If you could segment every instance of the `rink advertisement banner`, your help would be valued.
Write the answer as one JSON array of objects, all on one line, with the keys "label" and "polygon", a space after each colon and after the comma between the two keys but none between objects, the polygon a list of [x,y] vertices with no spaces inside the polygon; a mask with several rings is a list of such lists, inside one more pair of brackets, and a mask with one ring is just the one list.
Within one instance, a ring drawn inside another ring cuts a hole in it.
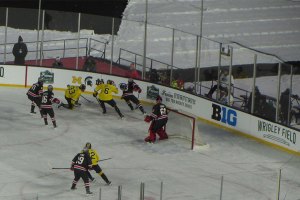
[{"label": "rink advertisement banner", "polygon": [[186,94],[188,93],[183,93],[180,91],[175,90],[171,91],[165,89],[161,91],[161,96],[165,98],[165,102],[171,105],[176,107],[180,107],[181,109],[186,108],[184,109],[190,110],[190,113],[194,106],[195,108],[196,102],[196,98],[192,95]]},{"label": "rink advertisement banner", "polygon": [[[300,145],[297,139],[300,133],[297,131],[259,118],[212,101],[175,89],[151,83],[135,80],[142,90],[140,94],[134,93],[141,100],[148,102],[155,103],[155,99],[158,94],[163,98],[163,103],[167,105],[169,108],[178,110],[220,125],[249,135],[294,151],[300,152]],[[65,89],[69,85],[76,85],[85,84],[88,92],[93,92],[96,86],[96,79],[102,79],[105,83],[108,80],[113,80],[115,84],[119,89],[117,96],[121,96],[122,92],[119,87],[119,83],[128,83],[128,78],[119,77],[101,74],[59,69],[33,67],[29,67],[26,74],[26,67],[24,66],[0,65],[0,84],[11,85],[23,85],[27,84],[29,86],[36,82],[40,76],[45,77],[45,85],[52,84],[54,88]]]},{"label": "rink advertisement banner", "polygon": [[295,130],[291,129],[288,128],[275,123],[260,119],[256,119],[257,123],[256,128],[257,136],[258,136],[266,140],[274,143],[274,142],[280,145],[283,145],[287,147],[296,147],[300,145],[297,145],[297,133]]},{"label": "rink advertisement banner", "polygon": [[237,126],[237,122],[238,116],[237,118],[237,113],[235,110],[228,107],[213,103],[212,106],[212,112],[211,119],[215,120],[222,123],[230,125],[230,126],[235,127]]},{"label": "rink advertisement banner", "polygon": [[[91,92],[93,92],[95,88],[97,78],[98,79],[102,79],[106,82],[108,80],[114,80],[115,83],[118,87],[118,84],[122,82],[127,81],[127,79],[108,75],[104,75],[100,74],[92,73],[77,71],[59,69],[43,68],[33,67],[29,67],[28,70],[28,85],[31,85],[36,82],[39,77],[43,76],[46,81],[45,80],[45,85],[52,84],[55,88],[59,88],[62,89],[67,88],[67,85],[78,85],[85,84],[86,86],[86,91]],[[119,94],[121,93],[117,94],[115,95],[121,95]]]},{"label": "rink advertisement banner", "polygon": [[0,65],[0,84],[11,85],[24,85],[25,83],[26,67],[24,66],[5,65]]}]

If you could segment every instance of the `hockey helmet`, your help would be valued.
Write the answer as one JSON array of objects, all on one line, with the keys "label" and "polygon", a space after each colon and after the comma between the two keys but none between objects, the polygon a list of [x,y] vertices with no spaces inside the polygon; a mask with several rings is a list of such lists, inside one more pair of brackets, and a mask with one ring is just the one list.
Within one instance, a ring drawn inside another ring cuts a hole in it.
[{"label": "hockey helmet", "polygon": [[82,152],[87,153],[88,152],[88,148],[86,147],[84,147],[82,151]]},{"label": "hockey helmet", "polygon": [[52,85],[48,85],[47,90],[48,88],[48,91],[52,92],[53,90],[53,86]]},{"label": "hockey helmet", "polygon": [[112,80],[107,80],[107,84],[114,85],[114,81]]},{"label": "hockey helmet", "polygon": [[85,146],[86,147],[84,148],[91,149],[91,143],[89,142],[87,142]]},{"label": "hockey helmet", "polygon": [[44,76],[43,78],[42,76],[38,78],[38,82],[39,84],[43,84],[44,80]]},{"label": "hockey helmet", "polygon": [[104,80],[102,79],[97,79],[96,81],[96,85],[99,85],[104,83]]},{"label": "hockey helmet", "polygon": [[162,98],[159,94],[156,98],[156,102],[158,103],[162,102]]},{"label": "hockey helmet", "polygon": [[84,91],[86,88],[87,87],[83,84],[82,83],[79,87],[80,90]]},{"label": "hockey helmet", "polygon": [[123,91],[127,89],[127,84],[125,83],[120,83],[120,85],[119,85],[121,90]]},{"label": "hockey helmet", "polygon": [[134,81],[133,80],[132,78],[128,78],[128,81],[129,83]]}]

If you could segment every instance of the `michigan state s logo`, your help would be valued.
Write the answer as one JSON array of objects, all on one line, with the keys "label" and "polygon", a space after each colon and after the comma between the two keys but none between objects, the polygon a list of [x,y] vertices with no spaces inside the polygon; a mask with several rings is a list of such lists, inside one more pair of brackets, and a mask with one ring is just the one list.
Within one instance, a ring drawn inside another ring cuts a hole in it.
[{"label": "michigan state s logo", "polygon": [[211,116],[211,118],[215,120],[232,126],[236,126],[237,122],[237,115],[236,111],[226,107],[221,106],[216,104],[212,104],[213,112]]}]

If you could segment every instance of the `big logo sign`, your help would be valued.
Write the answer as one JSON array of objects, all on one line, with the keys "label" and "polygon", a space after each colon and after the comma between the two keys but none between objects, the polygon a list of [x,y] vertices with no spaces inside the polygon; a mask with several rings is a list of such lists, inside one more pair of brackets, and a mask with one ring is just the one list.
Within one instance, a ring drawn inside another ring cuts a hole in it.
[{"label": "big logo sign", "polygon": [[237,115],[236,111],[226,107],[221,106],[216,104],[212,104],[213,112],[211,116],[211,118],[215,120],[232,126],[236,126],[237,122]]}]

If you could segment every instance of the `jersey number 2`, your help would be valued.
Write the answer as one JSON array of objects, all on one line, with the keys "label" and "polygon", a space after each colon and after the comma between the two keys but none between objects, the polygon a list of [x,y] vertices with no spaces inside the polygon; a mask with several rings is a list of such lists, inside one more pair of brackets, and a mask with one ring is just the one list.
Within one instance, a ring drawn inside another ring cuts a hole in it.
[{"label": "jersey number 2", "polygon": [[161,115],[166,115],[166,108],[165,107],[161,107],[160,110]]}]

